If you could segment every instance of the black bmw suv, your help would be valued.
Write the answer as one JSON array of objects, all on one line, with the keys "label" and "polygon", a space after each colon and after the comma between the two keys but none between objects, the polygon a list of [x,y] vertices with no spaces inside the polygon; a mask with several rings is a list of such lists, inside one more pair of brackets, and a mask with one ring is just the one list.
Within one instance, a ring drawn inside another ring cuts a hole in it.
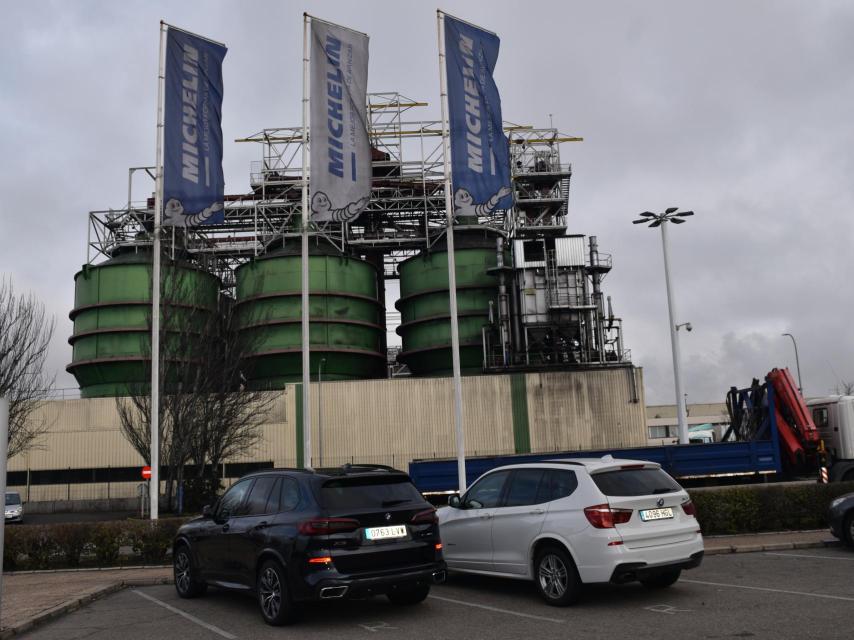
[{"label": "black bmw suv", "polygon": [[276,626],[294,621],[300,610],[298,602],[385,594],[395,604],[415,604],[426,599],[432,583],[444,581],[445,567],[435,510],[420,494],[406,473],[387,467],[349,465],[337,469],[314,471],[290,469],[270,470],[249,474],[233,484],[212,508],[205,507],[203,515],[181,526],[175,538],[173,549],[175,587],[180,598],[202,596],[208,585],[255,592],[265,622]]}]

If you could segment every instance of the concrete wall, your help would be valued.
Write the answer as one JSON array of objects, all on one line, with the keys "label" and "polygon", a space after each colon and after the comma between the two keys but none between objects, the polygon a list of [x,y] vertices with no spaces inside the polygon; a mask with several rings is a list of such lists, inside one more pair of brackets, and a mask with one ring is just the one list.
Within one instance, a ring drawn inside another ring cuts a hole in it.
[{"label": "concrete wall", "polygon": [[[465,377],[463,381],[465,440],[467,455],[480,455],[593,449],[646,445],[647,433],[641,369],[621,368],[569,372]],[[350,462],[373,462],[405,468],[413,458],[448,457],[455,456],[452,380],[447,378],[398,379],[312,384],[311,395],[313,465],[332,466]],[[142,467],[143,460],[121,435],[114,399],[48,401],[35,419],[43,419],[50,428],[36,449],[9,460],[9,472],[118,467]],[[278,467],[302,466],[301,418],[303,409],[300,385],[287,385],[276,399],[258,445],[231,462],[269,462]],[[29,501],[116,499],[136,497],[140,480],[131,482],[46,484],[12,485]]]}]

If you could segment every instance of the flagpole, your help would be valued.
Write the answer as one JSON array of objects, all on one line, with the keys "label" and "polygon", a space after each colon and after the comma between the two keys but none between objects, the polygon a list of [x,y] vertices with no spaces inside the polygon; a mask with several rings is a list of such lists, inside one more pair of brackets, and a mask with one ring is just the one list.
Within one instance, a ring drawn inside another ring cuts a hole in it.
[{"label": "flagpole", "polygon": [[302,320],[301,324],[302,346],[301,356],[302,362],[303,466],[311,469],[311,415],[310,392],[310,334],[309,311],[310,298],[309,293],[309,255],[308,232],[309,223],[308,188],[308,131],[309,109],[309,74],[310,16],[304,12],[303,84],[302,119],[302,224],[301,247],[301,302]]},{"label": "flagpole", "polygon": [[450,152],[446,63],[444,28],[444,14],[437,10],[438,39],[439,43],[440,92],[445,186],[446,218],[446,240],[447,244],[451,337],[454,399],[454,410],[459,492],[463,493],[466,489],[465,446],[464,440],[458,321],[453,221],[453,202],[450,163]]},{"label": "flagpole", "polygon": [[150,520],[157,520],[159,516],[159,460],[160,456],[159,437],[159,413],[160,395],[159,390],[160,366],[160,316],[161,252],[160,241],[163,200],[163,160],[162,153],[164,118],[165,53],[167,25],[161,20],[160,30],[156,154],[157,164],[154,221],[152,289],[151,370],[150,436],[150,458],[151,476],[149,484]]}]

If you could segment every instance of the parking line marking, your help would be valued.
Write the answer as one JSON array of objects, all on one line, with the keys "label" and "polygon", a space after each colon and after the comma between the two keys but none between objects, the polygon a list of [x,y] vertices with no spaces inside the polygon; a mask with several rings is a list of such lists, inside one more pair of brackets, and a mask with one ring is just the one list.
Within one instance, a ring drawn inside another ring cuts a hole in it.
[{"label": "parking line marking", "polygon": [[713,582],[685,579],[681,579],[680,582],[703,585],[743,589],[785,594],[835,600],[854,602],[854,597],[838,596],[833,595],[777,589],[771,588]]},{"label": "parking line marking", "polygon": [[443,597],[430,595],[429,598],[461,605],[466,606],[483,609],[495,612],[526,618],[557,623],[565,623],[566,621],[562,619],[551,618],[518,612],[500,608]]},{"label": "parking line marking", "polygon": [[237,640],[237,636],[225,631],[214,625],[205,622],[196,617],[143,592],[133,589],[132,592],[150,601],[155,603],[164,608],[185,618],[190,621],[211,631],[229,640]]},{"label": "parking line marking", "polygon": [[800,558],[810,558],[834,560],[839,560],[854,561],[854,557],[832,556],[815,555],[805,554],[776,553],[773,552],[767,552],[763,555]]}]

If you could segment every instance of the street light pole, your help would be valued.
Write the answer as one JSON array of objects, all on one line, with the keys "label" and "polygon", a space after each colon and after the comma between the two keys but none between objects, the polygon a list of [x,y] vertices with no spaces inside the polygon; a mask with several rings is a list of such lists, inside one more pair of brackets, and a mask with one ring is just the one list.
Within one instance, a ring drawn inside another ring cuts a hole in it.
[{"label": "street light pole", "polygon": [[798,377],[799,392],[803,395],[803,388],[801,378],[801,374],[800,370],[797,344],[794,336],[790,333],[785,333],[781,335],[790,337],[793,342],[796,360],[796,365]]},{"label": "street light pole", "polygon": [[666,288],[673,363],[679,439],[679,444],[688,444],[687,419],[683,397],[681,373],[681,357],[678,331],[675,319],[675,313],[670,276],[667,231],[668,224],[660,224],[661,231]]},{"label": "street light pole", "polygon": [[[681,325],[677,325],[675,318],[675,305],[673,299],[670,275],[668,238],[667,231],[668,223],[681,224],[685,222],[684,218],[694,215],[693,211],[681,212],[677,213],[678,207],[670,207],[661,214],[657,214],[648,211],[641,213],[639,220],[634,220],[633,224],[649,223],[649,227],[661,227],[662,244],[668,311],[669,325],[671,340],[674,375],[676,405],[679,439],[679,444],[689,444],[687,425],[686,408],[683,398],[681,371],[681,358],[678,331]],[[686,329],[690,330],[690,323],[685,323]]]}]

